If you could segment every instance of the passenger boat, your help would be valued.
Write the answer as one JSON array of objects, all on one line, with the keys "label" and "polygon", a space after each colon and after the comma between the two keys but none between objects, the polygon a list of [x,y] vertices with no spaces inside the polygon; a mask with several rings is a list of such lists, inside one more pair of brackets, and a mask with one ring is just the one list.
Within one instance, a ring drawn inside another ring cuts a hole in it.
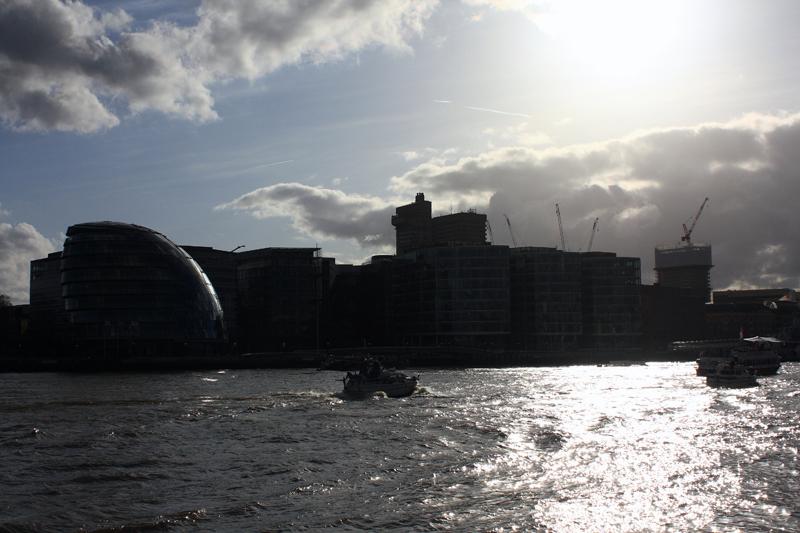
[{"label": "passenger boat", "polygon": [[355,397],[368,397],[380,392],[389,397],[403,397],[411,395],[417,389],[418,381],[418,376],[410,376],[395,370],[384,370],[377,361],[372,360],[364,362],[358,373],[348,372],[343,379],[344,385],[344,394]]},{"label": "passenger boat", "polygon": [[719,363],[713,373],[709,373],[706,377],[707,386],[723,388],[742,388],[753,387],[758,385],[755,375],[745,367],[732,361],[725,363]]},{"label": "passenger boat", "polygon": [[748,369],[753,371],[757,375],[773,375],[777,373],[781,365],[781,359],[777,352],[766,342],[762,343],[749,341],[736,346],[731,349],[730,353],[733,358]]},{"label": "passenger boat", "polygon": [[728,349],[717,348],[704,351],[697,360],[697,368],[696,372],[698,376],[706,376],[715,372],[717,367],[720,363],[735,362],[742,365],[748,370],[757,375],[775,375],[781,366],[781,358],[768,342],[758,342],[752,339],[745,339],[740,343]]}]

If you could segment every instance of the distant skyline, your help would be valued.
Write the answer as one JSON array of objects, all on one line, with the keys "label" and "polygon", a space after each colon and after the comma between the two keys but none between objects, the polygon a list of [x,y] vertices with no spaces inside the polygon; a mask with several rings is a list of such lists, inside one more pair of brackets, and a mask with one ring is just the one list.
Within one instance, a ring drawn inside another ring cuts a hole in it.
[{"label": "distant skyline", "polygon": [[437,214],[472,208],[487,213],[497,244],[511,244],[503,215],[509,215],[520,245],[555,246],[559,240],[553,203],[560,204],[568,249],[586,249],[594,217],[601,219],[593,248],[642,258],[642,282],[651,284],[654,246],[679,242],[682,225],[711,197],[692,239],[713,245],[712,287],[800,287],[800,235],[796,204],[800,194],[800,41],[795,33],[800,7],[797,1],[717,0],[699,1],[573,0],[304,0],[276,2],[249,0],[182,1],[130,0],[116,1],[0,0],[0,290],[18,304],[28,300],[29,261],[61,248],[68,225],[97,220],[132,222],[160,231],[179,244],[206,245],[222,249],[317,245],[340,262],[360,262],[374,254],[394,252],[391,213],[423,191]]}]

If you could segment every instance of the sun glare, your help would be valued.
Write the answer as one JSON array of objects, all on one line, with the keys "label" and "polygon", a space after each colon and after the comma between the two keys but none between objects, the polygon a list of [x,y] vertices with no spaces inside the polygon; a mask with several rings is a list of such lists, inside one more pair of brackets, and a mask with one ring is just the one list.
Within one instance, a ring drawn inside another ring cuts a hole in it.
[{"label": "sun glare", "polygon": [[681,49],[685,44],[684,40],[687,23],[686,4],[680,0],[661,1],[633,0],[565,0],[552,3],[537,16],[537,25],[564,48],[569,58],[594,77],[612,84],[640,81],[647,82],[649,78],[658,77],[679,59]]}]

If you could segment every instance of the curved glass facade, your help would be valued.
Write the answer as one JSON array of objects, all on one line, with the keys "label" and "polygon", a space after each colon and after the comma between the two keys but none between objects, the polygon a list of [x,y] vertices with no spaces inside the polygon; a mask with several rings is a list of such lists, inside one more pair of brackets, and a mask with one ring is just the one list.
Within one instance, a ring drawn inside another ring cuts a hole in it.
[{"label": "curved glass facade", "polygon": [[61,284],[64,306],[76,349],[95,353],[99,348],[106,354],[117,352],[121,355],[204,354],[224,339],[221,307],[215,291],[205,274],[189,255],[163,235],[145,227],[117,222],[98,222],[74,225],[68,228],[61,263]]}]

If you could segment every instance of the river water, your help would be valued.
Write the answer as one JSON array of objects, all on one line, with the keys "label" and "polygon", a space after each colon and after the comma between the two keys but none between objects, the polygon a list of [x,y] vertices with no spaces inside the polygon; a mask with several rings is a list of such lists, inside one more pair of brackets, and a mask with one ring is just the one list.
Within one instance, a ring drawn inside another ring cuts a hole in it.
[{"label": "river water", "polygon": [[0,531],[314,531],[326,529],[388,531],[668,531],[800,531],[800,364],[786,363],[777,376],[760,378],[761,387],[742,390],[708,389],[689,363],[652,363],[647,366],[421,370],[422,391],[408,398],[353,401],[339,397],[341,373],[304,370],[239,370],[153,374],[0,374]]}]

